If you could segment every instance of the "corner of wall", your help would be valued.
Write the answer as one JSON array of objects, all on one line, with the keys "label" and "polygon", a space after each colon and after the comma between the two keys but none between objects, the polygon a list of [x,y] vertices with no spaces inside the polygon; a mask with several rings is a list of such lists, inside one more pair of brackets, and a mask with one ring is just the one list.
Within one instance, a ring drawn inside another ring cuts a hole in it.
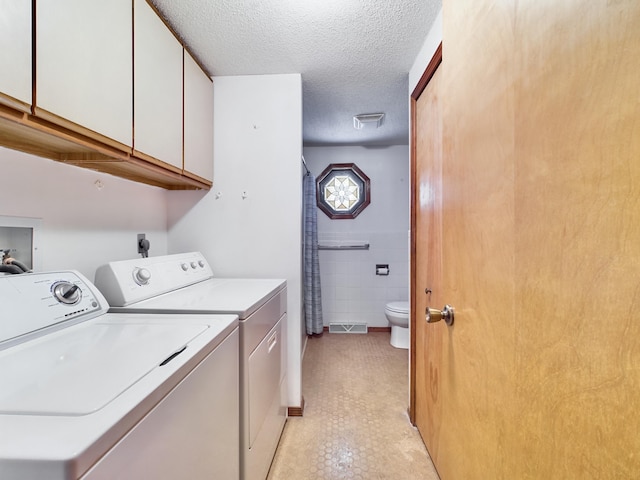
[{"label": "corner of wall", "polygon": [[442,42],[443,28],[443,14],[441,8],[433,23],[423,45],[420,50],[409,72],[409,96],[413,90],[414,90],[427,66],[431,60],[438,46]]}]

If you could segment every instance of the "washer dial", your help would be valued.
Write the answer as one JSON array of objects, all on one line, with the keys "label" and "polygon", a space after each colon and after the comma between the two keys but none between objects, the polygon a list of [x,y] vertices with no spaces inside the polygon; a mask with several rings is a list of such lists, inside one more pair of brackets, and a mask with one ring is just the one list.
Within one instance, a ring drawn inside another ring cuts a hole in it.
[{"label": "washer dial", "polygon": [[80,288],[76,285],[70,282],[66,281],[60,281],[55,283],[52,287],[52,292],[55,299],[60,303],[68,305],[73,305],[77,303],[81,300],[82,296],[82,292]]}]

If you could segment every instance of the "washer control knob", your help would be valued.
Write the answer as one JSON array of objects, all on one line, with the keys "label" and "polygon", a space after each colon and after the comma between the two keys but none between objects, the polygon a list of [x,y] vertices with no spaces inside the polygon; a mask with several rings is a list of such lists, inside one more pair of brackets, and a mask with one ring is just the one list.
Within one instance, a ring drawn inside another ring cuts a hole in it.
[{"label": "washer control knob", "polygon": [[79,287],[72,283],[65,281],[61,281],[56,283],[53,287],[53,295],[56,300],[61,303],[68,305],[72,305],[78,303],[82,297],[82,293]]},{"label": "washer control knob", "polygon": [[192,269],[196,269],[197,265],[197,264],[194,260],[192,263],[191,261],[191,265],[190,263]]},{"label": "washer control knob", "polygon": [[133,274],[134,279],[138,285],[147,285],[149,282],[151,278],[151,273],[148,269],[144,268],[136,268],[133,273]]},{"label": "washer control knob", "polygon": [[189,267],[187,263],[182,263],[181,265],[181,269],[186,272],[187,271]]},{"label": "washer control knob", "polygon": [[199,260],[198,263],[198,265],[202,268],[204,268],[205,264],[203,260]]}]

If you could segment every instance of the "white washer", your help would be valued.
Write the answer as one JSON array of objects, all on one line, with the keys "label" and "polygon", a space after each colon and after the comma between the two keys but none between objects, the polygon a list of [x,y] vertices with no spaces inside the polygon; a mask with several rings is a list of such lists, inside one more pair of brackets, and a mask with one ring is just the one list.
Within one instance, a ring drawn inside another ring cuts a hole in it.
[{"label": "white washer", "polygon": [[104,298],[86,278],[74,270],[0,277],[0,304],[2,308],[0,329],[0,478],[28,480],[127,479],[224,478],[238,478],[238,448],[228,439],[239,438],[238,424],[229,418],[229,411],[237,410],[238,367],[237,350],[239,341],[238,318],[233,315],[204,315],[199,317],[172,315],[118,315],[106,313],[109,306]]},{"label": "white washer", "polygon": [[287,416],[286,367],[286,281],[281,279],[258,279],[216,278],[205,258],[198,251],[181,254],[112,262],[97,269],[95,282],[112,306],[110,312],[119,313],[226,314],[238,315],[240,323],[240,346],[239,350],[240,368],[240,479],[245,480],[264,480],[267,476]]}]

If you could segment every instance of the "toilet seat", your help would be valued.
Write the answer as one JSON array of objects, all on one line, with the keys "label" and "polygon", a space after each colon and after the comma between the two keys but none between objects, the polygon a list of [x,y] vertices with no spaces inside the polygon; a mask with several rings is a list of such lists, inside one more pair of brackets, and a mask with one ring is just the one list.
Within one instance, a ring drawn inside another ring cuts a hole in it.
[{"label": "toilet seat", "polygon": [[395,302],[391,302],[386,304],[385,309],[391,312],[395,313],[409,315],[409,302],[403,301],[397,301]]}]

